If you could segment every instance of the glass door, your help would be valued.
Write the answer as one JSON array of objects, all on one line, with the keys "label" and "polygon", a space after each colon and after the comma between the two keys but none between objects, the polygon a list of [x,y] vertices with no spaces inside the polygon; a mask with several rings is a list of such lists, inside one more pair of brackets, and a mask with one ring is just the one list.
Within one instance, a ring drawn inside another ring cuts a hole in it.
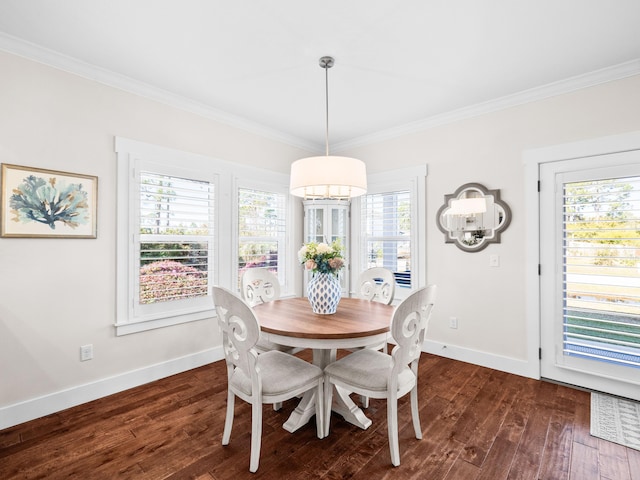
[{"label": "glass door", "polygon": [[[330,244],[338,239],[343,247],[345,266],[340,275],[340,280],[343,295],[348,295],[349,289],[349,212],[350,204],[348,201],[336,200],[309,200],[304,201],[305,223],[304,239],[305,243],[309,242],[324,243]],[[306,288],[310,274],[307,272],[304,276],[304,290],[306,295]]]},{"label": "glass door", "polygon": [[541,371],[543,377],[640,400],[640,276],[640,152],[627,152],[593,158],[555,163],[541,166],[541,201]]},{"label": "glass door", "polygon": [[306,225],[305,226],[305,243],[313,242],[318,243],[325,242],[325,227],[324,218],[325,208],[310,208],[305,210]]}]

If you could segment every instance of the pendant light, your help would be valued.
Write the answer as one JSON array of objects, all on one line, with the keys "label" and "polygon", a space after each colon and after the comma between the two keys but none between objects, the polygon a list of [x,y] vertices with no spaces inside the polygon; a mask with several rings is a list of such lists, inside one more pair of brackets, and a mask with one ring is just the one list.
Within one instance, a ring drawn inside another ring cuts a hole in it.
[{"label": "pendant light", "polygon": [[354,158],[329,155],[329,116],[328,87],[328,69],[334,65],[334,59],[329,56],[320,57],[319,64],[325,71],[326,120],[325,145],[325,156],[317,156],[300,159],[292,163],[290,175],[290,194],[308,199],[347,199],[363,195],[367,188],[366,167],[363,161]]}]

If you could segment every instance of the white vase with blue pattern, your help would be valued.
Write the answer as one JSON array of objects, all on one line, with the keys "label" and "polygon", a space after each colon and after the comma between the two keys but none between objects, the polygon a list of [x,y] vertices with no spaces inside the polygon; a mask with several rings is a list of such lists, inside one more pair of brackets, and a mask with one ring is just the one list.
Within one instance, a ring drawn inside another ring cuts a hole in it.
[{"label": "white vase with blue pattern", "polygon": [[315,273],[308,285],[308,298],[314,313],[321,314],[334,314],[336,310],[341,297],[341,288],[339,280],[335,275],[326,273]]}]

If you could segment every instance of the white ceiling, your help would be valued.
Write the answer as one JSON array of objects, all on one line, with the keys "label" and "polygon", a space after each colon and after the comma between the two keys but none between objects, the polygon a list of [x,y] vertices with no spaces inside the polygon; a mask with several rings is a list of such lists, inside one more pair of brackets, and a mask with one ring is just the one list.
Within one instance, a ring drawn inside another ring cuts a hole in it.
[{"label": "white ceiling", "polygon": [[640,73],[640,0],[318,0],[0,0],[0,48],[34,58],[101,81],[174,103],[239,126],[275,136],[303,147],[323,152],[325,137],[325,75],[317,60],[325,54],[335,57],[335,66],[329,70],[329,118],[331,151],[447,120],[456,113],[471,112],[548,95],[612,79]]}]

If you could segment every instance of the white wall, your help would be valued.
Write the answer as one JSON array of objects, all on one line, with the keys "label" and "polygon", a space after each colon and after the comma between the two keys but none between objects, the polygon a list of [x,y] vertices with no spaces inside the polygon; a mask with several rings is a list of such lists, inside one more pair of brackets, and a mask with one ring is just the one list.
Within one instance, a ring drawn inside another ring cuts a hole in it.
[{"label": "white wall", "polygon": [[[80,239],[30,239],[0,238],[0,428],[56,409],[55,405],[68,406],[68,402],[85,401],[110,391],[114,384],[124,387],[215,358],[220,342],[217,327],[214,321],[204,321],[120,337],[115,337],[116,161],[113,136],[121,136],[224,160],[271,168],[288,173],[290,162],[310,153],[232,128],[201,117],[0,51],[0,162],[72,172],[98,176],[98,238],[94,240]],[[79,346],[93,343],[94,360],[79,362]]]},{"label": "white wall", "polygon": [[[223,159],[288,172],[290,162],[309,153],[15,56],[0,52],[0,162],[95,175],[99,176],[98,239],[0,239],[0,428],[109,393],[115,384],[124,388],[219,357],[219,338],[214,322],[200,322],[120,337],[114,336],[115,304],[115,224],[116,167],[113,140],[115,135]],[[640,76],[636,76],[359,148],[343,153],[365,159],[370,172],[427,164],[427,281],[439,284],[439,298],[428,335],[430,348],[440,354],[526,374],[528,357],[524,281],[526,235],[524,213],[524,171],[521,153],[527,149],[640,129]],[[476,253],[466,253],[445,242],[434,221],[444,196],[466,182],[479,182],[492,189],[498,188],[513,211],[513,221],[502,237],[503,242]],[[96,357],[88,362],[79,362],[79,345],[93,343]],[[500,268],[489,267],[489,254],[500,255]],[[459,329],[448,329],[449,316],[459,317]]]},{"label": "white wall", "polygon": [[[522,156],[527,149],[640,130],[640,76],[635,76],[503,110],[340,153],[364,159],[370,171],[383,171],[391,165],[398,168],[428,163],[427,192],[427,282],[439,284],[438,298],[428,333],[428,351],[529,376],[533,370],[530,360],[537,358],[537,352],[528,352],[525,294],[525,261],[527,238],[525,227],[525,171]],[[477,254],[464,252],[453,245],[444,243],[444,237],[435,224],[436,212],[443,202],[445,194],[453,193],[459,185],[476,181],[491,189],[500,189],[502,199],[511,207],[513,218],[510,226],[502,233],[502,244],[492,244]],[[492,253],[500,256],[499,268],[489,266],[489,257]],[[449,329],[449,319],[453,316],[458,318],[459,329]]]}]

